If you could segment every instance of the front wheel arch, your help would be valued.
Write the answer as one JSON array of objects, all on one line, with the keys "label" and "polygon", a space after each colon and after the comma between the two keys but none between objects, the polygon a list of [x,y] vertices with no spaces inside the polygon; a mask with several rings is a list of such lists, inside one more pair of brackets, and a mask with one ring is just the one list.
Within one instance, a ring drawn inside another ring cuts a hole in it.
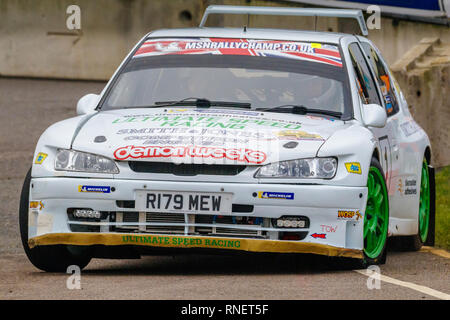
[{"label": "front wheel arch", "polygon": [[49,272],[66,272],[69,265],[75,265],[82,269],[87,266],[91,259],[90,253],[86,250],[80,254],[74,254],[69,251],[67,246],[63,245],[50,246],[39,246],[34,248],[30,248],[28,243],[29,237],[28,230],[29,216],[29,208],[31,177],[32,170],[30,169],[25,177],[20,198],[19,215],[19,227],[22,245],[26,255],[31,263],[38,269]]},{"label": "front wheel arch", "polygon": [[380,152],[377,147],[375,147],[372,154],[372,158],[374,158],[378,160],[379,163],[380,161]]}]

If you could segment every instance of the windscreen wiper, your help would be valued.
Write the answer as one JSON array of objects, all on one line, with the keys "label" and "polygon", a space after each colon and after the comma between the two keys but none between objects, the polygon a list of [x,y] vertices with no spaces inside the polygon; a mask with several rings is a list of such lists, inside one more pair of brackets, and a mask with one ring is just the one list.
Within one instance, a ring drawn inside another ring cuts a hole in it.
[{"label": "windscreen wiper", "polygon": [[155,105],[160,107],[163,106],[173,106],[182,105],[191,106],[195,106],[199,108],[208,108],[212,106],[222,106],[242,108],[251,108],[251,103],[247,103],[228,101],[213,101],[203,98],[195,98],[191,97],[176,101],[163,101],[155,102]]},{"label": "windscreen wiper", "polygon": [[300,114],[304,115],[310,113],[327,115],[339,118],[342,116],[342,112],[332,111],[331,110],[317,109],[309,108],[302,105],[293,105],[287,104],[289,105],[283,105],[274,107],[262,108],[256,108],[257,111],[267,111],[274,112],[287,113]]},{"label": "windscreen wiper", "polygon": [[131,106],[121,107],[121,109],[142,108],[155,108],[175,106],[195,106],[198,108],[208,108],[212,106],[237,107],[235,108],[246,108],[251,109],[251,103],[247,103],[227,101],[211,101],[204,98],[200,98],[190,97],[181,100],[175,101],[158,101],[153,105],[149,105]]}]

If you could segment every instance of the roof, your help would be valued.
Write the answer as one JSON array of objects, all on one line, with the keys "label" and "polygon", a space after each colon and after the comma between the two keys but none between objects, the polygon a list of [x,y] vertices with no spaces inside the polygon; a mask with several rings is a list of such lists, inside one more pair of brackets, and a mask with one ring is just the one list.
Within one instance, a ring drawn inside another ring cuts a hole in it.
[{"label": "roof", "polygon": [[341,37],[351,36],[353,35],[341,33],[297,30],[275,29],[267,29],[247,28],[245,32],[243,28],[216,28],[205,27],[201,28],[166,29],[154,31],[148,34],[148,37],[209,37],[253,39],[262,39],[285,40],[293,41],[316,42],[320,42],[334,44],[339,44]]}]

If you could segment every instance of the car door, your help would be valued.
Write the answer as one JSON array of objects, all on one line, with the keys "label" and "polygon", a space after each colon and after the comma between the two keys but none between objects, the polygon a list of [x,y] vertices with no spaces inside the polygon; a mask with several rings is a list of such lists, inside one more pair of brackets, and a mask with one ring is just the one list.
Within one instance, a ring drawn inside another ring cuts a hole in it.
[{"label": "car door", "polygon": [[[387,108],[382,98],[382,92],[378,84],[375,74],[371,69],[370,62],[366,58],[359,43],[355,42],[349,45],[349,51],[357,79],[357,83],[359,87],[359,94],[364,104],[377,104]],[[392,124],[389,120],[384,128],[368,128],[373,132],[375,137],[377,138],[380,152],[380,163],[383,169],[388,190],[391,189],[392,163],[392,154],[393,137]]]},{"label": "car door", "polygon": [[[389,193],[391,196],[395,194],[396,189],[396,185],[393,178],[399,175],[399,144],[397,130],[398,132],[399,118],[399,106],[398,97],[395,91],[395,85],[389,72],[388,68],[375,48],[369,42],[361,42],[361,45],[374,74],[381,92],[383,104],[388,115],[386,129],[389,137],[388,141],[390,144],[391,153],[390,166],[390,179],[392,183],[389,187]],[[385,146],[381,146],[381,140],[379,146],[385,150]]]},{"label": "car door", "polygon": [[[370,42],[362,42],[361,44],[366,55],[371,64],[382,91],[388,117],[388,126],[390,130],[392,156],[391,177],[391,187],[389,191],[390,199],[391,215],[398,218],[405,219],[416,218],[410,215],[417,211],[418,193],[418,186],[419,176],[415,173],[417,148],[409,137],[416,131],[416,127],[409,113],[406,101],[402,99],[402,95],[395,80],[389,70],[379,51]],[[406,230],[397,230],[401,233]]]}]

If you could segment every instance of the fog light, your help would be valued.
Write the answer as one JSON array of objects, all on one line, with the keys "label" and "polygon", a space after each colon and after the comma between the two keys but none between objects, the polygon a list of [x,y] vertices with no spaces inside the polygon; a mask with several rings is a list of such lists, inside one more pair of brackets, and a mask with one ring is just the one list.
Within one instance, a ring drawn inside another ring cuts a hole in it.
[{"label": "fog light", "polygon": [[272,219],[274,226],[275,226],[279,228],[303,228],[307,227],[307,218],[305,217],[295,217],[283,216],[283,217],[276,219]]},{"label": "fog light", "polygon": [[97,211],[98,210],[82,209],[75,209],[73,212],[74,217],[79,218],[87,218],[100,219],[101,217],[101,212]]}]

